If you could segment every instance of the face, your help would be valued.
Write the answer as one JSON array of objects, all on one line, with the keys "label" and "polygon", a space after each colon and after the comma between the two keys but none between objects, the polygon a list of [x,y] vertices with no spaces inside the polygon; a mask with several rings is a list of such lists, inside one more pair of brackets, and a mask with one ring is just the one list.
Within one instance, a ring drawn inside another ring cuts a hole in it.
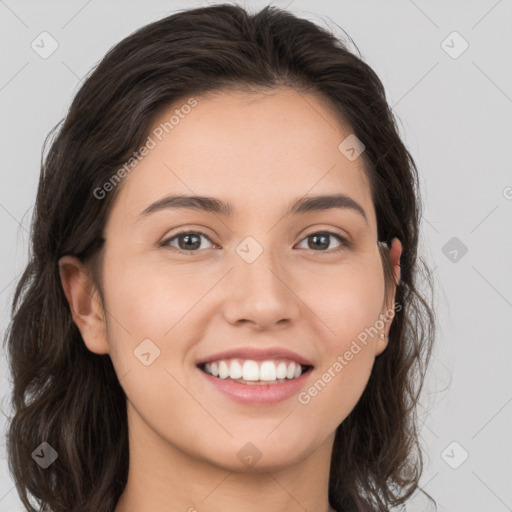
[{"label": "face", "polygon": [[[384,303],[384,275],[377,244],[377,221],[361,157],[350,161],[337,147],[351,132],[341,127],[322,100],[285,88],[262,94],[227,92],[196,98],[197,103],[161,140],[150,134],[156,144],[123,181],[105,229],[106,246],[102,270],[106,329],[92,329],[92,322],[79,324],[86,344],[92,352],[109,353],[128,400],[128,414],[132,428],[154,433],[168,446],[213,465],[240,472],[244,454],[261,456],[256,467],[262,470],[285,466],[303,459],[333,437],[334,431],[356,405],[367,383],[375,357],[385,349],[385,342],[367,329],[387,333],[391,322],[381,322],[393,303]],[[244,370],[245,360],[272,361],[269,372],[300,358],[309,367],[299,379],[265,385],[236,383],[232,379],[210,376],[197,365],[225,351],[242,350],[235,359]],[[230,205],[231,213],[165,204],[158,201],[176,195],[206,196]],[[304,208],[289,212],[294,202],[325,195],[343,195],[351,198],[323,208]],[[156,118],[154,128],[169,120],[177,104]],[[292,353],[264,352],[278,348]]]}]

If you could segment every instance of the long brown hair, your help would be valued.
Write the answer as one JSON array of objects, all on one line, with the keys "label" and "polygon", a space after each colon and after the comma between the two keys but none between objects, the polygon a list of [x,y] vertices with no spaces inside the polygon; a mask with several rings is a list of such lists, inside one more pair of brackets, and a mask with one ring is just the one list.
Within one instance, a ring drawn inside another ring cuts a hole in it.
[{"label": "long brown hair", "polygon": [[[119,186],[99,200],[97,192],[145,141],[155,115],[168,104],[192,95],[234,88],[274,88],[283,85],[322,96],[366,148],[362,154],[376,212],[379,240],[390,241],[396,236],[402,243],[401,278],[395,300],[401,307],[393,319],[385,352],[377,357],[367,387],[354,409],[337,429],[331,463],[328,498],[332,507],[341,511],[384,511],[406,502],[417,489],[423,466],[416,411],[435,336],[435,320],[432,303],[417,287],[421,276],[430,296],[433,292],[432,277],[426,264],[417,253],[421,212],[417,168],[399,135],[382,83],[372,69],[349,49],[346,41],[313,23],[270,5],[253,15],[238,6],[224,4],[182,11],[142,27],[111,49],[83,83],[60,127],[56,126],[45,141],[50,151],[43,158],[32,224],[29,262],[15,290],[6,341],[13,384],[11,416],[7,443],[9,467],[26,510],[40,510],[58,512],[113,511],[126,483],[129,463],[126,398],[108,355],[98,355],[88,351],[74,322],[61,285],[58,261],[66,253],[91,264],[99,291],[104,226]],[[42,441],[50,444],[59,458],[44,470],[31,457]],[[387,245],[380,246],[387,290],[395,284]]]}]

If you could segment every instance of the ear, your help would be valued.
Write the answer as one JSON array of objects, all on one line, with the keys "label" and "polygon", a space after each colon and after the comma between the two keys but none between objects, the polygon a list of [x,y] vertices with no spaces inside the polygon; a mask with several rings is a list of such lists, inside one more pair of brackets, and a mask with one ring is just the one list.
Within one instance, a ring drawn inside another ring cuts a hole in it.
[{"label": "ear", "polygon": [[101,305],[100,295],[87,268],[81,260],[73,256],[63,256],[59,261],[60,277],[64,292],[70,307],[73,320],[79,329],[85,344],[90,351],[99,354],[105,354],[109,351],[105,318]]},{"label": "ear", "polygon": [[394,307],[396,294],[396,288],[400,282],[401,277],[400,260],[402,249],[402,244],[398,238],[393,238],[389,251],[389,255],[392,263],[395,282],[393,292],[390,296],[389,302],[385,303],[385,310],[381,312],[381,318],[384,318],[385,325],[381,332],[385,334],[386,338],[382,339],[378,337],[375,354],[376,357],[381,354],[386,347],[389,340],[389,332],[392,321],[391,312],[395,313]]}]

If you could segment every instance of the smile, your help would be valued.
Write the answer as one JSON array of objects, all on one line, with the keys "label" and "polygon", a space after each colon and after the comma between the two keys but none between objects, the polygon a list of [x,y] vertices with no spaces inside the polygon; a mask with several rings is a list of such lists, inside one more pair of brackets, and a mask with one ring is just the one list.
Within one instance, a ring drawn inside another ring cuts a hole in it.
[{"label": "smile", "polygon": [[215,377],[222,379],[230,379],[240,383],[257,385],[260,384],[276,384],[299,378],[304,373],[311,367],[291,360],[273,360],[257,361],[249,359],[231,358],[210,362],[200,366],[203,371]]}]

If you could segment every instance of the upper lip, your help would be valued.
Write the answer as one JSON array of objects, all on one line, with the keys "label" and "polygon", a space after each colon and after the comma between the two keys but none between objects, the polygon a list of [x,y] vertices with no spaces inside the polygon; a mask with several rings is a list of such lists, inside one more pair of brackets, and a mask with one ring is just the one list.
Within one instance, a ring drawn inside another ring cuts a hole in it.
[{"label": "upper lip", "polygon": [[248,359],[257,361],[284,358],[292,360],[306,366],[313,366],[311,362],[306,358],[288,349],[278,347],[263,349],[261,348],[241,347],[213,354],[202,359],[197,362],[197,366],[210,362],[235,358]]}]

